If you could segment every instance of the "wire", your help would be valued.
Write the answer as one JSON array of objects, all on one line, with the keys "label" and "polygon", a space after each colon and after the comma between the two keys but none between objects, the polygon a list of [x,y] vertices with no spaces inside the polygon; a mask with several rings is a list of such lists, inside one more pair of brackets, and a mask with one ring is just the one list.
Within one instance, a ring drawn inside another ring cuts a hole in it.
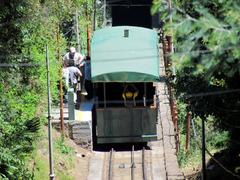
[{"label": "wire", "polygon": [[151,7],[151,5],[149,4],[109,4],[106,6],[115,7],[115,6],[118,7]]},{"label": "wire", "polygon": [[74,27],[73,27],[69,28],[69,30],[65,33],[64,34],[65,37],[69,32],[73,33],[71,31],[75,30],[74,29]]},{"label": "wire", "polygon": [[234,173],[230,170],[227,168],[215,158],[214,157],[209,151],[206,147],[205,149],[207,153],[220,167],[233,176],[239,179],[240,179],[240,176]]},{"label": "wire", "polygon": [[[108,0],[108,2],[113,3],[117,2],[121,2],[123,0]],[[125,0],[125,1],[126,1],[127,0]]]},{"label": "wire", "polygon": [[217,95],[225,94],[230,93],[240,92],[240,89],[232,89],[230,90],[217,91],[211,92],[197,93],[198,94],[183,95],[183,98],[184,96],[187,100],[187,98],[200,97],[206,96]]},{"label": "wire", "polygon": [[41,64],[35,63],[0,63],[0,68],[8,68],[23,67],[37,67],[41,66]]},{"label": "wire", "polygon": [[221,48],[209,50],[198,50],[190,51],[192,50],[188,51],[183,51],[179,52],[167,53],[169,57],[170,54],[182,55],[181,54],[185,55],[183,54],[193,54],[191,55],[198,54],[207,54],[211,52],[215,52],[219,51],[220,52],[224,51],[233,50],[237,48],[240,48],[240,47],[239,45],[235,45],[237,46],[234,46],[226,48],[220,49]]},{"label": "wire", "polygon": [[[235,46],[221,49],[220,49],[204,50],[189,51],[183,52],[174,52],[174,54],[183,54],[200,53],[202,54],[216,51],[225,51],[234,49],[234,47],[237,48],[239,48],[240,46],[238,45]],[[190,16],[190,15],[180,8],[178,7],[175,7],[171,9],[174,9],[182,14],[186,16],[186,18],[191,20],[195,22],[198,22],[198,19],[195,18]],[[213,26],[210,28],[215,29],[216,29],[216,30],[225,32],[230,33],[230,31],[228,28],[227,30],[228,26],[229,25],[226,25],[222,24],[222,26],[220,25],[222,27]],[[238,33],[238,29],[237,28],[233,29],[236,30]],[[171,13],[172,15],[172,12]]]},{"label": "wire", "polygon": [[[228,173],[237,178],[240,179],[240,176],[234,173],[227,168],[214,157],[206,147],[205,149],[207,153],[216,163],[217,164],[224,170]],[[197,143],[197,145],[202,151],[202,148],[199,141],[201,141],[198,139],[201,139],[197,136],[195,127],[194,123],[195,122],[191,119],[193,130],[195,133],[194,132],[194,137]]]},{"label": "wire", "polygon": [[231,128],[240,129],[240,126],[236,125],[232,125],[226,122],[226,121],[222,121],[220,122],[227,126]]}]

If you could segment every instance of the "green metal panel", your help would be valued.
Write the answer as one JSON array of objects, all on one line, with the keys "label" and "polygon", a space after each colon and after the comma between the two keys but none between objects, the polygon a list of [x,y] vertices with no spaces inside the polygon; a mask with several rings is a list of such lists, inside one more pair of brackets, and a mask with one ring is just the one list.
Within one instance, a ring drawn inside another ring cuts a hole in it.
[{"label": "green metal panel", "polygon": [[115,143],[136,142],[146,142],[152,140],[157,140],[156,129],[156,124],[157,112],[155,108],[141,107],[143,108],[114,108],[98,109],[96,110],[97,126],[97,143]]},{"label": "green metal panel", "polygon": [[141,27],[123,26],[117,27],[110,27],[102,29],[95,31],[92,39],[91,46],[91,67],[92,81],[95,82],[154,82],[159,80],[159,61],[158,38],[157,33],[153,30]]}]

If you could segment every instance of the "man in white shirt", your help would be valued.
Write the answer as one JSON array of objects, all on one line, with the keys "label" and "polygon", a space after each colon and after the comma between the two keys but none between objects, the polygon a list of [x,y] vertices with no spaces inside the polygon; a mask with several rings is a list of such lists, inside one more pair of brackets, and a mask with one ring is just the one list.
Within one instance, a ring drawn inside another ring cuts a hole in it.
[{"label": "man in white shirt", "polygon": [[70,50],[68,53],[66,53],[63,59],[64,60],[64,64],[69,64],[70,59],[71,60],[74,60],[74,66],[78,67],[79,68],[84,65],[83,62],[84,58],[83,55],[79,54],[81,53],[76,52],[76,51],[75,47],[70,47],[69,51]]}]

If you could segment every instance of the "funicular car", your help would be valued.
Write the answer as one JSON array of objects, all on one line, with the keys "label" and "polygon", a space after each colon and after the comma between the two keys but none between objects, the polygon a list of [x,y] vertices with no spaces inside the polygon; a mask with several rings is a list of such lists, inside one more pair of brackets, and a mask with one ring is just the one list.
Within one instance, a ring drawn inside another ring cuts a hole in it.
[{"label": "funicular car", "polygon": [[95,31],[91,43],[91,76],[94,87],[94,97],[93,124],[93,134],[98,144],[107,143],[147,142],[157,139],[156,127],[157,117],[157,107],[154,82],[159,81],[159,57],[158,38],[157,34],[154,30],[142,27],[124,26],[117,26],[113,27],[109,27]]}]

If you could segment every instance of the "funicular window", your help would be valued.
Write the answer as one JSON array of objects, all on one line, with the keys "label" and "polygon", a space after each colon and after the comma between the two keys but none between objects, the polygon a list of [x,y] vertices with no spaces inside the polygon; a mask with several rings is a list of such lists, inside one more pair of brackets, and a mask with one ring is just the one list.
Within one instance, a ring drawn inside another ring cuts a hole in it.
[{"label": "funicular window", "polygon": [[153,87],[153,83],[98,83],[97,88],[98,105],[100,108],[125,107],[140,107],[149,106],[153,105],[153,99],[155,92],[155,88]]}]

